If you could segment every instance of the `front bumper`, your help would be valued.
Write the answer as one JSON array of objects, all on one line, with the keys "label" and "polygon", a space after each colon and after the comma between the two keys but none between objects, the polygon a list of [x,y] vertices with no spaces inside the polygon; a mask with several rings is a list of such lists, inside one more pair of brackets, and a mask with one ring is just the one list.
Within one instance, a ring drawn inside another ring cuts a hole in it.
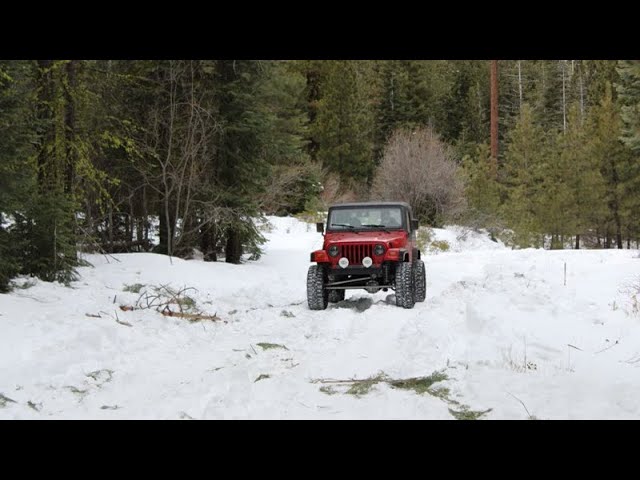
[{"label": "front bumper", "polygon": [[359,266],[349,266],[345,268],[338,266],[333,267],[329,268],[328,273],[330,275],[369,275],[373,275],[377,276],[383,274],[384,270],[383,265],[376,266],[375,264],[368,268],[363,266],[357,265]]}]

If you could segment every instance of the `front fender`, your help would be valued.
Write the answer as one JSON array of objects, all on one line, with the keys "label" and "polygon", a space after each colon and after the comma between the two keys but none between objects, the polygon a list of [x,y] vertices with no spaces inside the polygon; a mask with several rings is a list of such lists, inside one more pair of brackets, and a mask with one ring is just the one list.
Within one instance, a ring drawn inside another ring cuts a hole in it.
[{"label": "front fender", "polygon": [[324,250],[319,250],[312,252],[310,255],[310,261],[312,262],[323,263],[329,263],[329,258],[328,253]]},{"label": "front fender", "polygon": [[401,248],[391,248],[387,250],[384,259],[385,261],[396,262],[409,262],[409,253],[407,249]]}]

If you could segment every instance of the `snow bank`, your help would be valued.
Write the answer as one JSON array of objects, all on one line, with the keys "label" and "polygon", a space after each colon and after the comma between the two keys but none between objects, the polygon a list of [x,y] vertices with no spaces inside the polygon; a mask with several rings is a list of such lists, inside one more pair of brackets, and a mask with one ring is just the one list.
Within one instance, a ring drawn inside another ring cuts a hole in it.
[{"label": "snow bank", "polygon": [[[436,238],[450,242],[450,252],[425,255],[428,279],[427,300],[409,311],[395,306],[393,291],[369,295],[363,291],[348,291],[346,300],[317,313],[306,306],[306,277],[310,252],[323,243],[314,226],[291,218],[268,217],[266,253],[259,261],[237,265],[178,259],[147,253],[85,256],[95,266],[80,268],[81,279],[70,287],[38,281],[32,287],[0,296],[0,419],[66,418],[454,418],[450,412],[464,405],[488,419],[524,419],[529,417],[518,398],[536,418],[640,418],[640,319],[634,315],[632,296],[622,288],[640,276],[640,260],[636,251],[578,251],[510,250],[483,235],[453,227],[434,230]],[[223,320],[192,323],[149,310],[121,311],[119,305],[134,305],[145,289],[167,284],[175,288],[194,287],[189,293],[198,308]],[[348,387],[314,381],[372,377],[382,372],[394,379],[419,377],[442,371],[448,378],[433,387],[449,389],[420,394],[379,382],[361,397],[345,393]]]}]

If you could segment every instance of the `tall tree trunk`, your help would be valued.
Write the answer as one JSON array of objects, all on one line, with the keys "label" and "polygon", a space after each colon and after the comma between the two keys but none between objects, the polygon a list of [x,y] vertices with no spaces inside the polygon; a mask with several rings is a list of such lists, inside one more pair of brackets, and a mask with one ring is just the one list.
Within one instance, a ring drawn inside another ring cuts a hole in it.
[{"label": "tall tree trunk", "polygon": [[522,109],[523,101],[523,92],[522,77],[521,66],[521,62],[519,59],[517,62],[518,73],[518,77],[519,99],[519,111],[523,110]]},{"label": "tall tree trunk", "polygon": [[498,65],[497,60],[492,60],[491,63],[491,119],[491,143],[492,173],[495,179],[497,176],[497,163],[499,151],[498,150]]},{"label": "tall tree trunk", "polygon": [[200,243],[201,249],[203,253],[203,257],[204,261],[217,261],[217,255],[216,246],[217,244],[216,227],[215,223],[211,223],[206,225],[202,228],[200,239]]},{"label": "tall tree trunk", "polygon": [[618,195],[615,190],[619,184],[619,178],[616,167],[615,162],[612,156],[610,158],[610,163],[612,175],[613,185],[612,198],[610,202],[610,206],[612,211],[615,224],[616,228],[616,236],[617,248],[621,249],[623,248],[622,241],[622,230],[620,213],[620,209]]},{"label": "tall tree trunk", "polygon": [[241,260],[242,250],[241,240],[240,236],[240,232],[235,228],[230,228],[227,232],[227,239],[225,251],[225,261],[228,263],[239,264]]},{"label": "tall tree trunk", "polygon": [[580,234],[576,235],[575,248],[576,250],[580,249]]},{"label": "tall tree trunk", "polygon": [[134,202],[132,210],[132,225],[134,226],[136,233],[135,240],[142,243],[143,237],[143,218],[142,214],[143,206],[142,204],[143,200],[143,195],[142,188],[135,193]]},{"label": "tall tree trunk", "polygon": [[149,219],[148,200],[146,190],[146,185],[143,185],[142,190],[142,214],[144,225],[144,239],[147,240],[149,239]]},{"label": "tall tree trunk", "polygon": [[584,91],[583,70],[583,64],[580,60],[579,78],[580,100],[581,123],[581,124],[584,122],[585,112]]},{"label": "tall tree trunk", "polygon": [[65,113],[64,117],[65,133],[66,155],[64,169],[64,192],[68,195],[72,194],[75,172],[75,165],[77,164],[76,135],[76,116],[75,95],[77,84],[77,60],[71,60],[65,66],[66,81],[64,87]]},{"label": "tall tree trunk", "polygon": [[170,255],[173,255],[173,242],[175,219],[175,213],[173,207],[173,203],[166,199],[162,201],[159,219],[159,245],[158,252]]},{"label": "tall tree trunk", "polygon": [[563,133],[566,133],[567,124],[566,119],[566,60],[561,60],[562,72],[562,97],[563,119]]},{"label": "tall tree trunk", "polygon": [[144,239],[144,218],[145,217],[139,216],[135,219],[136,223],[136,240],[141,243]]},{"label": "tall tree trunk", "polygon": [[[77,89],[77,72],[78,60],[70,60],[65,66],[65,77],[64,94],[65,106],[64,110],[65,138],[64,187],[63,185],[64,192],[69,199],[73,199],[73,188],[75,180],[75,168],[78,161],[77,147],[76,118],[76,101],[75,97]],[[71,227],[70,235],[72,236],[72,242],[75,243],[75,229],[76,221],[75,210],[72,208],[69,212],[69,219]],[[77,259],[77,251],[74,249],[67,253],[73,256],[74,260]]]},{"label": "tall tree trunk", "polygon": [[130,196],[129,201],[129,210],[128,215],[126,221],[126,242],[133,242],[133,233],[135,226],[135,220],[133,202],[133,198],[134,197]]},{"label": "tall tree trunk", "polygon": [[[306,75],[307,92],[308,112],[309,124],[313,125],[317,116],[317,103],[320,98],[320,73],[312,62],[312,65]],[[309,137],[308,152],[311,159],[315,161],[319,147],[318,142],[313,137]]]},{"label": "tall tree trunk", "polygon": [[41,144],[38,154],[37,161],[37,172],[38,188],[41,193],[48,193],[53,186],[53,181],[52,177],[54,173],[50,165],[52,153],[48,150],[47,146],[52,145],[55,137],[55,132],[53,123],[54,117],[53,105],[54,93],[54,85],[52,67],[54,62],[50,60],[38,60],[38,80],[36,113],[38,121],[37,127]]},{"label": "tall tree trunk", "polygon": [[113,208],[111,204],[109,204],[108,211],[108,240],[111,245],[114,241],[113,228],[114,225]]}]

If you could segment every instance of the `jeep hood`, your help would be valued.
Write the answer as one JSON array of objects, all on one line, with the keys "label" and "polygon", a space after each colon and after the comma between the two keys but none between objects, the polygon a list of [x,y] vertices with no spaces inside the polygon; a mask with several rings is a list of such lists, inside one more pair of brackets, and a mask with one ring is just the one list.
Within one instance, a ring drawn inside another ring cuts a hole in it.
[{"label": "jeep hood", "polygon": [[388,233],[381,231],[360,231],[359,233],[351,232],[328,233],[325,237],[325,244],[340,243],[352,243],[356,244],[363,243],[369,243],[382,242],[386,243],[393,242],[404,243],[408,235],[402,231],[391,231]]}]

